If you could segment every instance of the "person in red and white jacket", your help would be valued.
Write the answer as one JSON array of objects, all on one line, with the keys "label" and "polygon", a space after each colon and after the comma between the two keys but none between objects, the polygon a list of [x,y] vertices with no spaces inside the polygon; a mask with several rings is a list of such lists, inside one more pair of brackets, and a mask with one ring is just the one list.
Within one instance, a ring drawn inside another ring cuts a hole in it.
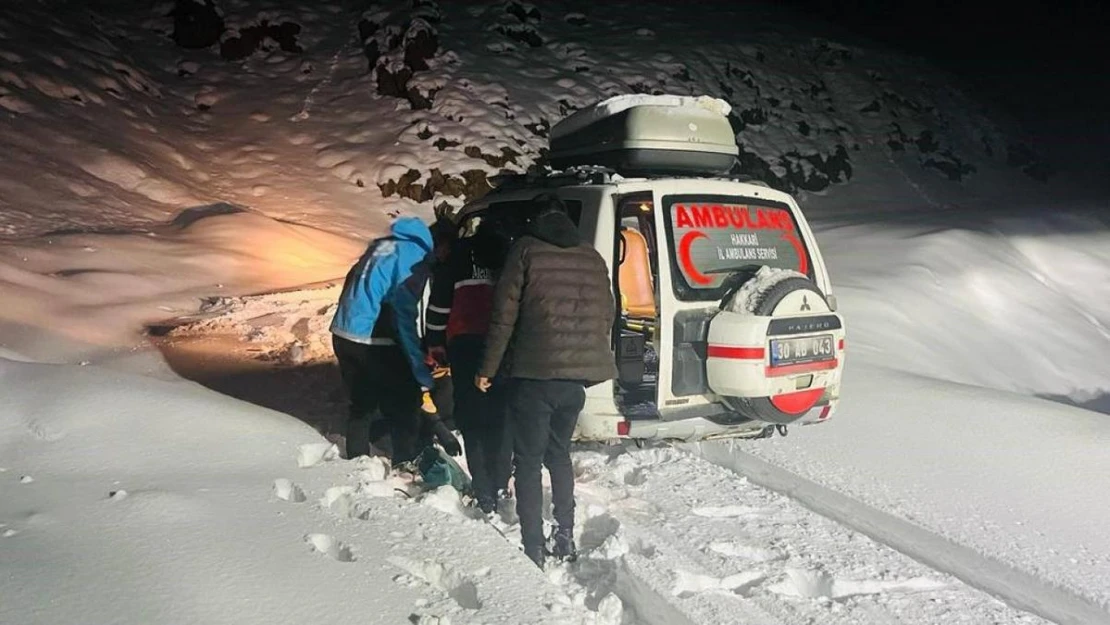
[{"label": "person in red and white jacket", "polygon": [[494,286],[512,240],[507,228],[498,220],[485,217],[473,236],[461,239],[454,245],[447,260],[439,265],[433,276],[430,298],[425,317],[426,345],[437,360],[450,362],[452,379],[461,382],[454,384],[454,419],[462,434],[475,495],[480,509],[488,514],[495,510],[499,493],[507,489],[511,469],[512,443],[506,429],[504,393],[481,393],[472,383],[483,357],[491,312]]}]

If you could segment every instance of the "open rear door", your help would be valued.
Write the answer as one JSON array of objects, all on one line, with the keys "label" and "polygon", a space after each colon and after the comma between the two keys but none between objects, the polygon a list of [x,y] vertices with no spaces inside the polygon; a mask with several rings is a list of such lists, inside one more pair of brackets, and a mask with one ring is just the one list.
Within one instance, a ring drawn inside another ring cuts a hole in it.
[{"label": "open rear door", "polygon": [[681,271],[684,261],[681,255],[688,253],[690,246],[672,243],[673,231],[673,218],[667,205],[666,187],[659,187],[653,195],[652,209],[659,289],[657,293],[658,305],[656,339],[659,361],[664,364],[659,367],[656,396],[659,418],[666,421],[702,417],[719,417],[723,411],[720,405],[713,401],[706,379],[706,340],[710,321],[717,312],[716,301],[698,298],[685,301],[678,294],[686,292],[686,280]]},{"label": "open rear door", "polygon": [[615,296],[620,308],[613,334],[618,373],[615,391],[615,398],[624,416],[630,419],[658,419],[656,394],[659,364],[657,339],[658,321],[658,299],[657,256],[652,192],[642,191],[615,195],[612,199],[614,226],[610,233],[613,249],[612,273]]}]

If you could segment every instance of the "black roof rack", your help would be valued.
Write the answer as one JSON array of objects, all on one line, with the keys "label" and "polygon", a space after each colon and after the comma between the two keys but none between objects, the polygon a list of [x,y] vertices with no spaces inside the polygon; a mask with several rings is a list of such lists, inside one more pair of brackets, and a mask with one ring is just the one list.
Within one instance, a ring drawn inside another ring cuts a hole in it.
[{"label": "black roof rack", "polygon": [[521,174],[501,174],[490,177],[489,182],[493,188],[506,190],[534,186],[544,186],[551,187],[575,184],[603,184],[609,182],[617,172],[609,168],[592,166],[580,166],[558,171],[547,168],[539,169],[535,168]]},{"label": "black roof rack", "polygon": [[[620,172],[611,168],[602,166],[575,166],[562,170],[553,170],[549,168],[533,168],[524,173],[509,173],[494,175],[488,179],[491,186],[498,190],[511,190],[532,187],[554,187],[587,184],[605,184],[611,182],[614,176],[622,176]],[[685,178],[702,178],[733,181],[768,186],[765,182],[746,174],[711,174],[650,172],[633,174],[629,172],[625,177],[652,179]]]}]

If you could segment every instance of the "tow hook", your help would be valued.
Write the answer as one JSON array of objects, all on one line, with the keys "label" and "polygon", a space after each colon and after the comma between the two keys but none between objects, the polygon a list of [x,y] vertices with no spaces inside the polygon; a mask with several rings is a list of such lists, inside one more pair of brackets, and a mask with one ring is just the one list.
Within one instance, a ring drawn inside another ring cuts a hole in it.
[{"label": "tow hook", "polygon": [[781,437],[786,437],[788,434],[788,429],[786,425],[782,424],[775,425],[775,428]]}]

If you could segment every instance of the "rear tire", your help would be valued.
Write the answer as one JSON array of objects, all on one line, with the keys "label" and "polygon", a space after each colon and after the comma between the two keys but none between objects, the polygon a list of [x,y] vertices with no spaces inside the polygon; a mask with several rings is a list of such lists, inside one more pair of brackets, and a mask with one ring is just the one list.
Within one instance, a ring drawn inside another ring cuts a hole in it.
[{"label": "rear tire", "polygon": [[828,306],[827,300],[816,284],[807,278],[795,277],[790,277],[779,282],[760,295],[755,307],[754,314],[761,316],[771,316],[781,301],[788,295],[794,292],[803,290],[811,292],[818,296],[823,303]]}]

